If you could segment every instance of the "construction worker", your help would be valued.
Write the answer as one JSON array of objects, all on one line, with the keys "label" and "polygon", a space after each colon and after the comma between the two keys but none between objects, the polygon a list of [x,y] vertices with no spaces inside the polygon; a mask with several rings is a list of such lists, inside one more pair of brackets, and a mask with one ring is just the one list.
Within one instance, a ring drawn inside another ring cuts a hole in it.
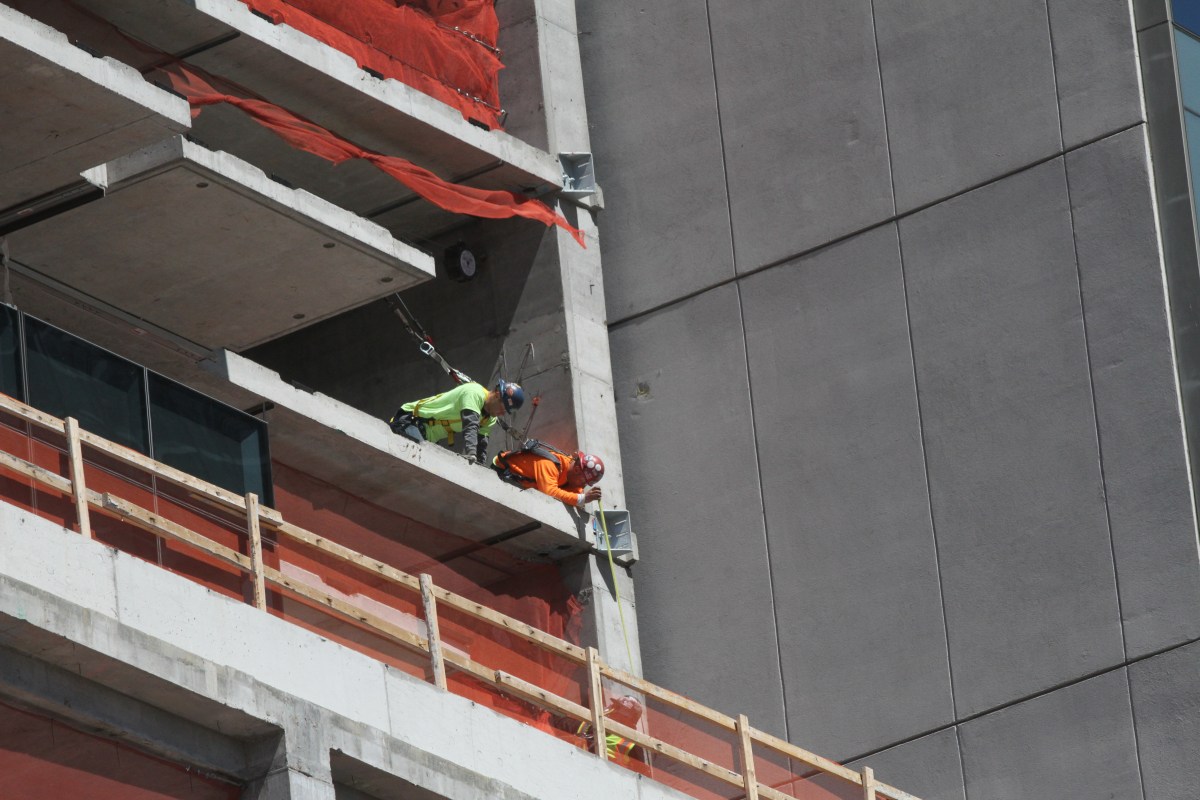
[{"label": "construction worker", "polygon": [[524,402],[524,391],[518,384],[500,380],[495,388],[490,391],[479,383],[471,382],[464,383],[447,392],[404,404],[389,421],[392,431],[414,441],[444,442],[452,448],[457,438],[461,438],[463,454],[470,463],[485,463],[489,435],[498,418],[521,407]]},{"label": "construction worker", "polygon": [[[631,728],[635,727],[642,715],[642,705],[636,698],[625,696],[614,698],[606,707],[603,713],[605,717]],[[608,759],[618,763],[627,762],[634,759],[643,760],[641,750],[635,742],[611,732],[606,732],[605,741]],[[594,751],[594,733],[590,722],[581,722],[575,733]]]},{"label": "construction worker", "polygon": [[601,489],[595,485],[604,475],[604,465],[600,457],[578,451],[570,455],[538,440],[530,439],[520,449],[503,452],[494,458],[492,464],[502,479],[523,489],[532,487],[570,506],[582,508],[586,503],[601,500]]}]

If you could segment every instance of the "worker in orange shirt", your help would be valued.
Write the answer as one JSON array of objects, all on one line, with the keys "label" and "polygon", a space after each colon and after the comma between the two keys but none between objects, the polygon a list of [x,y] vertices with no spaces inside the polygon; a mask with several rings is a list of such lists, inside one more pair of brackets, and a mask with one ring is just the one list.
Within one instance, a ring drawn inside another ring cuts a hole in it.
[{"label": "worker in orange shirt", "polygon": [[582,508],[586,503],[601,500],[601,489],[595,485],[603,476],[605,466],[599,457],[578,451],[571,455],[531,438],[520,449],[503,452],[493,459],[493,466],[502,479],[523,489],[532,487],[570,506]]}]

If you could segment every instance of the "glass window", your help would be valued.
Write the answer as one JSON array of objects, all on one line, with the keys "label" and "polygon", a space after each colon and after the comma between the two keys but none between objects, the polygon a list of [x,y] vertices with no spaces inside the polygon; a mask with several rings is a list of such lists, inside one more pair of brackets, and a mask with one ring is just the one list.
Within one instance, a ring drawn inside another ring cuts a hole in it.
[{"label": "glass window", "polygon": [[19,352],[19,313],[14,309],[5,305],[0,305],[0,392],[20,400],[24,400],[23,385]]},{"label": "glass window", "polygon": [[157,460],[239,494],[254,491],[266,505],[273,505],[266,424],[260,420],[216,401],[187,387],[151,372],[149,376],[150,413],[154,456]]},{"label": "glass window", "polygon": [[1175,24],[1200,34],[1200,0],[1172,0],[1172,9]]},{"label": "glass window", "polygon": [[74,416],[82,428],[148,455],[149,440],[145,399],[145,370],[140,366],[34,318],[26,316],[25,320],[26,360],[29,405],[59,417]]}]

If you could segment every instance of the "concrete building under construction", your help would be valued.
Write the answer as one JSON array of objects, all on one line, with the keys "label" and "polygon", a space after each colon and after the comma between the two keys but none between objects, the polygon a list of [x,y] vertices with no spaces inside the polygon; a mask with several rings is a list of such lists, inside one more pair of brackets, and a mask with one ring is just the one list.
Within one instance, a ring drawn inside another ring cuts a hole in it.
[{"label": "concrete building under construction", "polygon": [[[987,800],[1060,797],[1191,799],[1200,780],[1200,564],[1194,463],[1200,448],[1200,275],[1191,141],[1200,128],[1200,2],[1073,0],[629,3],[506,0],[0,0],[0,262],[0,798],[404,800],[599,798]],[[454,451],[394,435],[387,422],[400,404],[454,387],[431,352],[484,385],[519,380],[529,400],[492,435],[489,456],[533,438],[604,457],[603,515],[509,485]]]}]

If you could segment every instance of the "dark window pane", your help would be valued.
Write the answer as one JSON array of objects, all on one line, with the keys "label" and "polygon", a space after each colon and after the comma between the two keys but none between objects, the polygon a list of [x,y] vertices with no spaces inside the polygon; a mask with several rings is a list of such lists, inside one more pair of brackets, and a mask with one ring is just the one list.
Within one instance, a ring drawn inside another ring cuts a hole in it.
[{"label": "dark window pane", "polygon": [[1175,23],[1196,33],[1200,34],[1200,0],[1173,0],[1172,5],[1173,15]]},{"label": "dark window pane", "polygon": [[222,404],[182,385],[151,372],[149,382],[154,459],[239,494],[254,491],[266,505],[273,505],[271,486],[266,424],[260,420]]},{"label": "dark window pane", "polygon": [[26,349],[29,405],[59,417],[74,416],[83,429],[146,454],[149,450],[144,388],[145,370],[137,365],[34,318],[25,316]]},{"label": "dark window pane", "polygon": [[19,354],[19,316],[16,310],[8,306],[0,305],[0,392],[20,400],[24,400]]}]

